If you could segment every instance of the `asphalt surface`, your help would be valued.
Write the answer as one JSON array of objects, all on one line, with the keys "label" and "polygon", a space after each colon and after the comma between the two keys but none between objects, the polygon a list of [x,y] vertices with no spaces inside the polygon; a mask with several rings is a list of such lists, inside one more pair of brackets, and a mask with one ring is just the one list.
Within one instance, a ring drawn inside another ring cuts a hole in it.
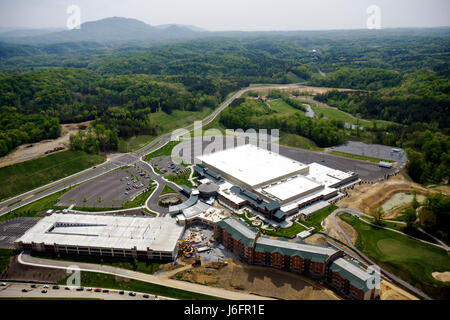
[{"label": "asphalt surface", "polygon": [[396,161],[398,166],[402,166],[406,164],[407,159],[406,152],[402,149],[397,148],[401,152],[393,152],[393,147],[375,144],[368,144],[360,142],[350,141],[342,145],[330,148],[330,150],[342,152],[352,154],[377,158],[387,160]]},{"label": "asphalt surface", "polygon": [[[314,162],[336,169],[346,172],[350,171],[358,173],[360,178],[367,181],[375,181],[384,177],[385,175],[394,173],[397,169],[393,168],[388,169],[380,167],[379,164],[329,154],[322,152],[317,152],[279,145],[279,153],[282,155],[305,164],[309,164]],[[183,157],[184,161],[188,161],[193,164],[195,156],[199,156],[201,154],[193,154],[198,151],[203,150],[215,142],[203,141],[198,138],[180,143],[174,150],[182,152],[183,147],[186,150],[191,149],[192,153],[189,157]],[[226,137],[228,138],[219,137],[219,143],[221,146],[216,152],[229,147],[234,147],[237,143],[237,139],[233,137]],[[230,142],[234,140],[234,144]]]},{"label": "asphalt surface", "polygon": [[[107,173],[97,178],[84,183],[69,191],[61,197],[58,206],[69,206],[73,204],[76,206],[89,207],[120,207],[125,203],[127,199],[132,199],[149,186],[149,179],[139,175],[138,171],[133,166],[125,169],[121,168]],[[133,185],[139,185],[142,183],[144,187],[134,188]],[[138,177],[139,181],[133,180],[132,174]],[[130,187],[130,191],[126,189]]]},{"label": "asphalt surface", "polygon": [[5,222],[0,223],[0,248],[14,249],[14,241],[22,236],[28,230],[35,225],[41,218],[32,218],[29,217],[25,218],[17,218],[9,220],[3,221]]},{"label": "asphalt surface", "polygon": [[[158,276],[154,275],[146,274],[130,270],[117,268],[105,265],[92,264],[86,263],[76,263],[81,271],[98,272],[109,274],[111,274],[122,277],[146,282],[179,289],[213,296],[225,299],[238,300],[272,300],[274,299],[245,293],[230,291],[224,289],[182,281],[170,279],[166,277],[162,274]],[[55,260],[51,260],[32,257],[27,254],[23,253],[18,257],[18,262],[23,264],[35,266],[62,269],[66,269],[75,263],[70,262]]]},{"label": "asphalt surface", "polygon": [[[97,288],[102,290],[107,289],[109,293],[95,292],[95,288],[91,291],[87,291],[85,287],[83,291],[77,291],[75,287],[70,287],[70,290],[65,290],[65,286],[62,286],[58,289],[53,289],[53,285],[49,283],[46,294],[41,292],[44,288],[43,284],[36,285],[36,288],[31,288],[30,283],[25,283],[7,282],[5,286],[0,286],[0,298],[12,297],[13,298],[47,298],[86,299],[117,300],[167,300],[169,298],[162,297],[158,297],[155,299],[155,296],[150,294],[148,298],[143,297],[144,293],[138,293],[134,296],[129,296],[129,291],[125,291],[124,294],[119,294],[120,290],[105,288]],[[23,288],[29,291],[27,292],[22,292]]]}]

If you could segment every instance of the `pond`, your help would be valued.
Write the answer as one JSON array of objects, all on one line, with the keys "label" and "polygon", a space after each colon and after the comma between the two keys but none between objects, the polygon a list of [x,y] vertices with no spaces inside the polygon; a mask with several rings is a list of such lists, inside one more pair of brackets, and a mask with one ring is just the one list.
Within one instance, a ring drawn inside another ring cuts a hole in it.
[{"label": "pond", "polygon": [[[388,212],[398,207],[409,204],[413,201],[414,196],[413,194],[403,193],[397,193],[390,199],[381,206],[385,212]],[[422,195],[418,194],[416,196],[417,200],[419,203],[423,203],[425,201],[426,197]]]}]

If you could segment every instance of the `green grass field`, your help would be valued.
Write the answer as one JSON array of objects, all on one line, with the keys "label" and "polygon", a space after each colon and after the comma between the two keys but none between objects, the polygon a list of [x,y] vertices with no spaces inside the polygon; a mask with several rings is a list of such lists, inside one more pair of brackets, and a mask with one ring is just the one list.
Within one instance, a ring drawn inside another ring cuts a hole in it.
[{"label": "green grass field", "polygon": [[305,137],[294,134],[290,134],[282,132],[281,131],[281,136],[279,142],[282,145],[297,148],[315,151],[321,151],[324,149],[319,147],[313,142],[313,141]]},{"label": "green grass field", "polygon": [[450,263],[449,253],[443,249],[422,242],[391,231],[373,227],[348,214],[341,214],[340,218],[351,225],[358,233],[358,237],[355,245],[360,250],[366,254],[378,264],[400,277],[424,292],[433,298],[440,299],[450,299],[450,283],[441,282],[433,278],[432,273],[449,271]]},{"label": "green grass field", "polygon": [[98,164],[105,161],[105,156],[101,155],[89,154],[83,152],[70,150],[62,152],[9,166],[0,168],[0,180],[2,183],[0,190],[0,199],[5,199],[25,192],[73,174]]},{"label": "green grass field", "polygon": [[322,227],[321,222],[327,218],[332,212],[338,208],[336,205],[330,205],[317,211],[307,216],[305,221],[301,221],[303,224],[309,227],[313,227],[315,228],[314,232],[322,230]]},{"label": "green grass field", "polygon": [[276,232],[263,230],[263,231],[269,235],[281,237],[292,238],[296,236],[299,233],[306,230],[306,228],[301,225],[297,223],[293,223],[291,227],[285,228],[281,228],[277,231]]},{"label": "green grass field", "polygon": [[11,219],[21,217],[36,217],[37,213],[45,211],[52,208],[56,208],[55,206],[59,201],[60,197],[69,190],[76,186],[74,186],[65,189],[45,197],[39,200],[35,201],[20,208],[14,210],[9,213],[0,216],[0,222]]},{"label": "green grass field", "polygon": [[372,157],[351,154],[338,151],[331,151],[327,153],[335,155],[359,160],[372,162],[374,163],[378,163],[381,161],[389,162],[390,163],[394,163],[394,161],[388,160]]},{"label": "green grass field", "polygon": [[134,136],[127,139],[120,138],[119,141],[119,150],[117,151],[121,152],[126,153],[135,151],[141,148],[156,138],[155,136],[149,135],[137,135],[139,136]]},{"label": "green grass field", "polygon": [[297,109],[296,109],[281,99],[273,99],[275,100],[268,101],[268,103],[272,109],[282,114],[288,115],[292,115],[299,112],[303,114],[305,113],[301,111]]},{"label": "green grass field", "polygon": [[[145,282],[131,279],[122,280],[122,281],[117,280],[115,276],[107,274],[92,272],[87,272],[81,271],[81,286],[86,287],[97,287],[130,291],[142,292],[150,294],[163,296],[183,300],[222,300],[222,299],[215,297],[168,287]],[[60,285],[66,284],[66,280],[60,281]]]},{"label": "green grass field", "polygon": [[196,187],[189,181],[190,171],[186,172],[185,172],[178,174],[173,174],[165,176],[166,179],[170,181],[175,183],[180,186],[183,185],[185,185],[191,188],[192,188]]},{"label": "green grass field", "polygon": [[170,187],[171,186],[165,185],[164,186],[160,194],[161,195],[172,193],[177,193],[177,191]]},{"label": "green grass field", "polygon": [[15,251],[11,249],[4,249],[0,248],[0,274],[4,272],[7,268],[10,262],[10,257],[14,255],[15,253]]},{"label": "green grass field", "polygon": [[173,148],[182,141],[171,141],[169,142],[161,148],[149,154],[145,157],[145,161],[148,161],[153,158],[163,156],[170,156]]}]

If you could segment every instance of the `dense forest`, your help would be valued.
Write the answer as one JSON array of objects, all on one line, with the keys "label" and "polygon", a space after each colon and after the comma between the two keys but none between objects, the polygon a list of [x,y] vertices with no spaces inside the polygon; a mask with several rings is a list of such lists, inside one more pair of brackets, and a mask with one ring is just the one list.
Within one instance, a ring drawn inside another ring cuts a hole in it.
[{"label": "dense forest", "polygon": [[[427,29],[416,29],[369,31],[235,33],[214,33],[182,40],[157,43],[144,41],[108,42],[79,41],[60,43],[52,41],[30,44],[0,42],[0,155],[5,155],[21,144],[59,136],[59,123],[94,120],[89,131],[72,138],[73,148],[94,152],[117,150],[117,139],[140,135],[158,135],[161,131],[161,126],[152,114],[158,112],[171,113],[175,110],[199,111],[214,108],[230,93],[252,83],[285,83],[302,82],[308,85],[356,89],[348,92],[332,91],[314,98],[360,118],[387,120],[392,122],[381,127],[374,126],[366,130],[371,137],[371,142],[399,146],[407,149],[410,156],[409,170],[412,178],[421,183],[447,181],[449,158],[449,84],[450,28]],[[354,136],[340,122],[327,119],[309,119],[300,112],[291,118],[274,113],[258,101],[239,100],[224,112],[220,120],[223,125],[232,128],[278,127],[283,131],[304,136],[312,140],[319,146],[337,145]],[[288,104],[302,112],[302,105],[287,97],[281,97]]]}]

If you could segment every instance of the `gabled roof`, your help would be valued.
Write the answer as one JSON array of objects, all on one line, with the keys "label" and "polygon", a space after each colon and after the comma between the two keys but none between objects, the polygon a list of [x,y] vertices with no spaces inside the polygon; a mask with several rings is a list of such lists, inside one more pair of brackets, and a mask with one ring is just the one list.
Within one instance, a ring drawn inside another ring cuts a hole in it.
[{"label": "gabled roof", "polygon": [[363,269],[357,264],[349,260],[342,258],[338,258],[330,264],[330,269],[335,272],[339,273],[341,277],[350,281],[353,286],[365,292],[369,290],[368,285],[368,281],[371,277],[371,275]]},{"label": "gabled roof", "polygon": [[236,240],[242,243],[248,247],[252,247],[258,231],[256,228],[250,228],[244,223],[230,216],[218,222],[217,221],[217,225],[224,229]]}]

